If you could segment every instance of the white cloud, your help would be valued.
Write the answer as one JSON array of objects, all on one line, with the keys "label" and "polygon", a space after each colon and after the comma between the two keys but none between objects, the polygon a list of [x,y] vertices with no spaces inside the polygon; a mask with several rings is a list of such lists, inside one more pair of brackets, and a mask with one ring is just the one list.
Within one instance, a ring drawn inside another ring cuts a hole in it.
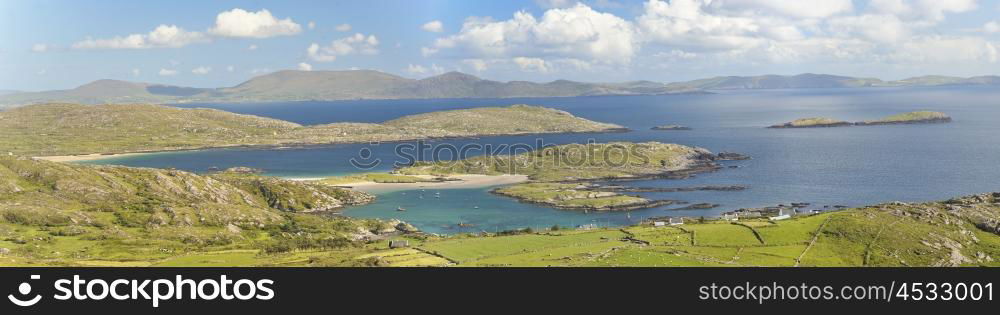
[{"label": "white cloud", "polygon": [[191,71],[194,74],[199,75],[203,75],[207,74],[212,71],[212,68],[211,67],[201,66],[196,68]]},{"label": "white cloud", "polygon": [[138,77],[141,73],[140,69],[136,68],[132,68],[134,69],[131,69],[131,73],[133,77]]},{"label": "white cloud", "polygon": [[910,64],[915,63],[954,63],[983,62],[993,64],[998,61],[997,45],[981,38],[968,36],[926,36],[905,42],[893,53],[889,55],[892,61]]},{"label": "white cloud", "polygon": [[255,12],[249,12],[238,8],[228,11],[222,12],[217,15],[215,25],[207,31],[212,35],[227,37],[252,38],[265,38],[277,36],[285,36],[298,34],[302,30],[300,25],[294,22],[291,18],[279,19],[275,18],[269,11],[265,9]]},{"label": "white cloud", "polygon": [[298,70],[305,71],[312,71],[313,67],[309,64],[304,62],[302,62],[298,64]]},{"label": "white cloud", "polygon": [[235,67],[231,65],[229,66],[227,66],[226,71],[229,72],[233,72],[235,71]]},{"label": "white cloud", "polygon": [[313,21],[309,21],[307,24],[308,29],[311,30],[315,29],[316,25],[317,24]]},{"label": "white cloud", "polygon": [[247,71],[251,74],[260,74],[272,72],[267,68],[255,68],[249,71]]},{"label": "white cloud", "polygon": [[205,42],[209,39],[203,34],[199,32],[190,32],[174,25],[160,25],[152,31],[146,34],[133,34],[125,36],[121,36],[105,39],[96,39],[88,38],[72,45],[72,49],[138,49],[161,48],[176,48],[185,46],[194,43]]},{"label": "white cloud", "polygon": [[46,75],[47,74],[47,70],[46,69],[42,69],[38,71],[37,70],[36,74],[42,76]]},{"label": "white cloud", "polygon": [[983,31],[989,33],[995,33],[1000,32],[1000,24],[996,21],[990,21],[985,24],[982,28]]},{"label": "white cloud", "polygon": [[49,49],[48,45],[38,43],[40,44],[34,44],[31,48],[31,50],[32,52],[41,53],[47,52]]},{"label": "white cloud", "polygon": [[178,74],[178,71],[170,69],[161,68],[159,72],[157,73],[161,76],[173,76]]},{"label": "white cloud", "polygon": [[252,51],[254,51],[258,49],[259,48],[256,44],[252,44],[247,47],[247,50]]},{"label": "white cloud", "polygon": [[438,33],[443,32],[443,26],[442,22],[438,20],[434,20],[426,23],[421,26],[421,29],[428,32],[433,32]]},{"label": "white cloud", "polygon": [[424,67],[420,65],[409,64],[406,70],[408,73],[415,74],[426,74],[428,70]]},{"label": "white cloud", "polygon": [[373,35],[366,36],[360,33],[354,35],[335,40],[328,46],[321,46],[316,43],[312,43],[307,49],[307,54],[310,59],[319,62],[332,62],[339,56],[355,54],[373,55],[378,53],[379,40]]},{"label": "white cloud", "polygon": [[460,61],[465,65],[466,65],[470,67],[476,72],[482,72],[488,69],[488,65],[487,61],[480,59],[467,59]]},{"label": "white cloud", "polygon": [[516,57],[512,59],[515,64],[523,71],[536,72],[549,72],[550,65],[544,59],[537,58]]},{"label": "white cloud", "polygon": [[467,59],[487,59],[520,57],[541,58],[576,58],[600,63],[615,64],[627,64],[637,52],[639,43],[634,28],[630,22],[611,14],[598,12],[585,5],[579,4],[569,8],[547,10],[539,20],[525,11],[516,12],[511,20],[495,21],[488,18],[468,18],[458,34],[437,39],[432,47],[422,47],[422,53],[426,56],[434,55],[443,50],[456,50],[458,55],[472,57]]},{"label": "white cloud", "polygon": [[917,23],[933,23],[942,21],[947,13],[958,13],[970,11],[977,7],[976,0],[914,0],[910,1],[898,0],[870,0],[869,6],[871,11],[878,13],[896,15],[902,19],[911,20]]},{"label": "white cloud", "polygon": [[406,71],[411,74],[420,75],[431,73],[437,74],[441,74],[445,72],[444,68],[439,66],[436,64],[431,64],[430,68],[425,67],[421,65],[408,64]]},{"label": "white cloud", "polygon": [[565,8],[570,7],[578,3],[578,0],[535,0],[535,3],[539,6],[546,9],[553,8]]},{"label": "white cloud", "polygon": [[853,4],[851,0],[810,0],[806,1],[798,0],[718,0],[710,4],[720,9],[750,12],[758,12],[797,18],[823,18],[832,16],[837,14],[849,12],[853,10]]},{"label": "white cloud", "polygon": [[345,32],[350,31],[352,28],[353,27],[349,24],[344,23],[346,24],[341,24],[336,26],[335,29],[336,31]]}]

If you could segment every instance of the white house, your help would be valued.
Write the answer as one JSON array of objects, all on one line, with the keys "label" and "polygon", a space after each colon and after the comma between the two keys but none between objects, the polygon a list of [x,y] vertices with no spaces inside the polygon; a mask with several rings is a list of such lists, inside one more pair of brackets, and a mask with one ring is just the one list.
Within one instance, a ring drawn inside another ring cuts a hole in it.
[{"label": "white house", "polygon": [[738,214],[734,213],[725,213],[721,218],[726,221],[738,221],[739,217]]},{"label": "white house", "polygon": [[777,216],[771,217],[770,216],[768,220],[775,221],[783,220],[791,218],[791,216],[790,211],[788,211],[784,209],[780,209]]},{"label": "white house", "polygon": [[669,225],[683,225],[684,223],[683,219],[681,218],[675,218],[671,217],[670,219],[669,217]]},{"label": "white house", "polygon": [[656,227],[661,227],[666,225],[666,222],[660,221],[655,221],[654,223],[653,221],[653,226]]}]

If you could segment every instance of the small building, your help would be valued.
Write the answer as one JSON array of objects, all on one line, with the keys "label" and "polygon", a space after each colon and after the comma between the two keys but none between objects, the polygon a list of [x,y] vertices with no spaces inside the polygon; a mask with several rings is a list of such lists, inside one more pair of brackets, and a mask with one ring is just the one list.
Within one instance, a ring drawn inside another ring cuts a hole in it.
[{"label": "small building", "polygon": [[721,219],[725,221],[738,221],[739,217],[739,215],[735,213],[726,213],[722,215]]},{"label": "small building", "polygon": [[676,225],[683,225],[684,223],[683,218],[675,218],[671,217],[668,222],[670,226],[671,224],[672,226]]},{"label": "small building", "polygon": [[784,220],[787,219],[791,218],[791,211],[786,210],[784,209],[780,209],[777,215],[773,217],[769,217],[769,220],[774,221]]},{"label": "small building", "polygon": [[596,224],[585,224],[583,225],[579,225],[577,228],[577,230],[595,230],[598,228]]},{"label": "small building", "polygon": [[389,248],[404,248],[409,247],[408,241],[406,240],[390,240],[389,243]]},{"label": "small building", "polygon": [[653,224],[654,227],[659,227],[666,226],[666,222],[660,221],[657,221],[653,222]]}]

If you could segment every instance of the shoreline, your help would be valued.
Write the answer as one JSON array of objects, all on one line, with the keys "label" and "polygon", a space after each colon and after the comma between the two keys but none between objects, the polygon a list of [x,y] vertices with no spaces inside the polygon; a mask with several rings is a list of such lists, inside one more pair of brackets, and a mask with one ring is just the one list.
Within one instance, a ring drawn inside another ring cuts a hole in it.
[{"label": "shoreline", "polygon": [[125,153],[103,154],[97,153],[93,154],[71,155],[47,156],[32,157],[32,159],[43,160],[53,162],[66,162],[64,163],[72,162],[93,161],[118,158],[125,157],[145,155],[167,152],[175,152],[173,151],[163,151],[159,152],[135,152]]}]

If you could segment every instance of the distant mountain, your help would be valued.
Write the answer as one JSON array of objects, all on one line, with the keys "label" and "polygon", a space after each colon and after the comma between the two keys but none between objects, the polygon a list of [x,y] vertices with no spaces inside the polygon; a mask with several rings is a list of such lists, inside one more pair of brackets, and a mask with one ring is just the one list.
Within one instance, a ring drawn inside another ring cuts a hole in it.
[{"label": "distant mountain", "polygon": [[202,89],[111,80],[100,80],[69,90],[64,90],[0,95],[0,106],[58,102],[90,104],[113,103],[172,103],[195,102],[252,102],[275,101],[327,100],[382,99],[461,98],[563,97],[601,95],[664,94],[698,92],[695,88],[671,87],[661,83],[645,81],[622,83],[586,83],[562,80],[545,83],[521,81],[504,82],[485,80],[468,74],[453,72],[418,80],[370,70],[344,71],[294,71],[288,70],[259,76],[233,87],[213,89]]},{"label": "distant mountain", "polygon": [[879,79],[850,77],[820,74],[807,74],[791,76],[769,75],[747,77],[735,76],[717,77],[684,82],[672,83],[668,86],[715,90],[752,89],[784,89],[807,88],[829,88],[852,87],[863,87],[874,86],[883,82]]},{"label": "distant mountain", "polygon": [[809,73],[796,75],[728,76],[665,84],[651,81],[636,81],[617,83],[588,83],[565,80],[558,80],[546,83],[523,81],[502,82],[483,79],[465,73],[451,72],[422,79],[411,79],[372,70],[334,71],[297,71],[287,70],[259,76],[233,87],[209,89],[112,80],[98,80],[73,89],[37,92],[0,93],[0,108],[39,103],[121,104],[126,103],[253,102],[282,101],[385,99],[474,98],[563,97],[607,95],[647,95],[693,93],[706,93],[711,90],[881,87],[969,85],[1000,85],[1000,76],[982,76],[966,78],[943,76],[923,76],[894,81],[885,81],[875,78],[865,78]]},{"label": "distant mountain", "polygon": [[885,81],[875,78],[861,78],[821,74],[813,74],[808,73],[792,76],[771,75],[753,76],[732,76],[718,77],[682,82],[669,83],[668,87],[711,90],[764,89],[828,88],[869,87],[908,86],[979,85],[1000,85],[1000,76],[983,76],[966,78],[943,76],[923,76],[894,81]]},{"label": "distant mountain", "polygon": [[4,95],[18,93],[21,91],[9,90],[0,90],[0,95]]},{"label": "distant mountain", "polygon": [[20,105],[38,103],[51,103],[55,102],[68,103],[91,104],[116,103],[149,103],[172,102],[194,95],[204,93],[206,89],[191,88],[157,84],[143,83],[104,79],[92,82],[73,89],[36,92],[23,92],[0,95],[0,106],[7,105]]}]

